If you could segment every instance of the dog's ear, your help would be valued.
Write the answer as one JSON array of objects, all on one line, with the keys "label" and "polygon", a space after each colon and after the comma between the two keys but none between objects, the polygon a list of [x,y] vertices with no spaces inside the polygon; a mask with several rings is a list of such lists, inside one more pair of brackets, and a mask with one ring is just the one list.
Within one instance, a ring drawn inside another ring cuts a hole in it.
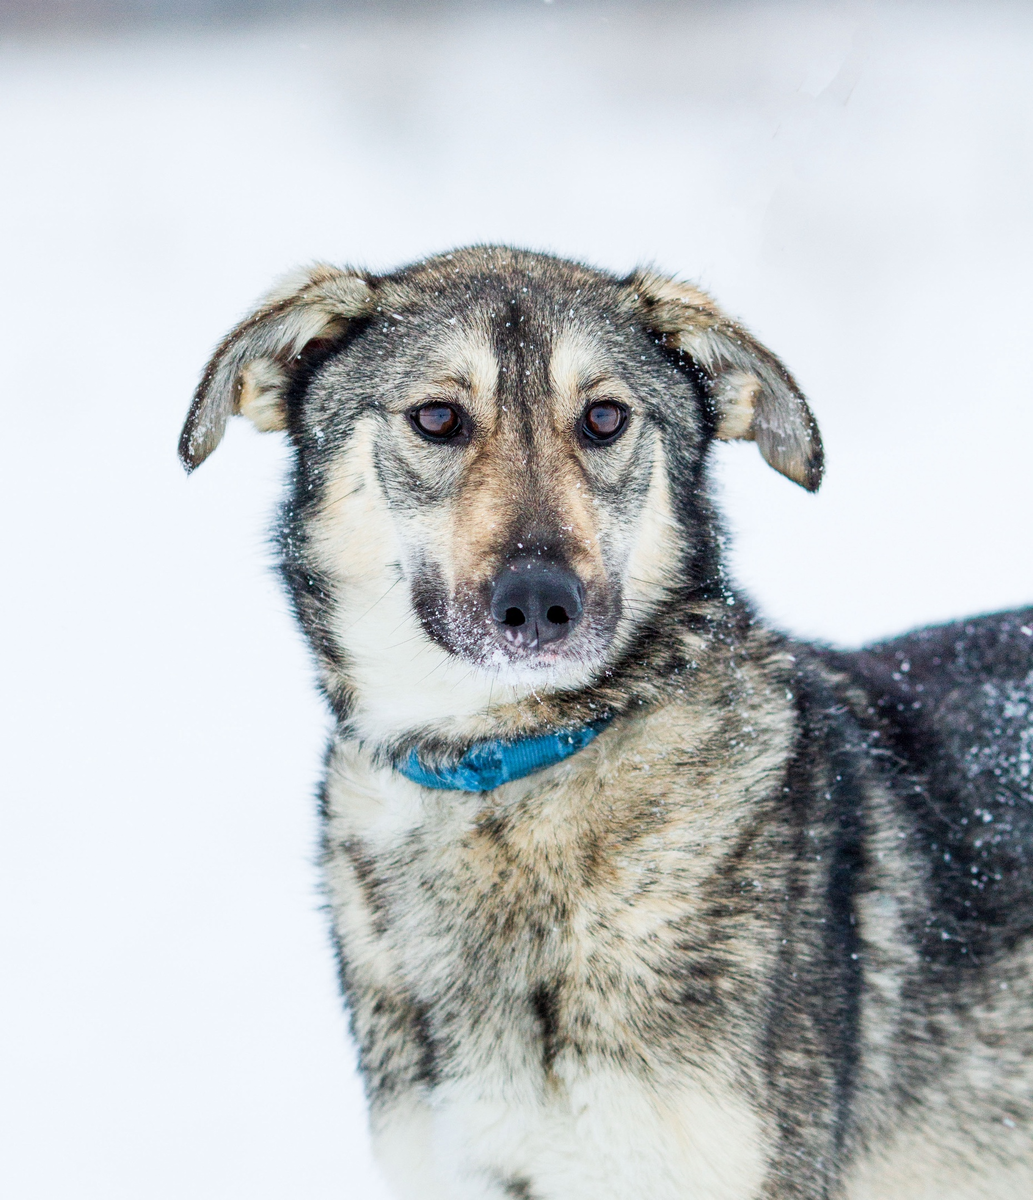
[{"label": "dog's ear", "polygon": [[708,379],[710,396],[715,408],[717,438],[755,440],[765,460],[775,469],[811,492],[819,487],[823,471],[823,450],[819,429],[803,395],[785,366],[744,328],[725,315],[705,292],[691,285],[650,272],[639,272],[630,280],[633,302],[644,318],[644,324],[671,348],[688,355]]},{"label": "dog's ear", "polygon": [[353,272],[319,263],[290,274],[262,299],[258,308],[240,323],[220,343],[204,371],[182,431],[179,447],[180,460],[189,472],[202,463],[221,441],[228,417],[236,412],[248,417],[259,430],[270,431],[286,428],[285,395],[306,350],[315,342],[338,337],[352,320],[368,314],[373,309],[373,293],[366,278]]}]

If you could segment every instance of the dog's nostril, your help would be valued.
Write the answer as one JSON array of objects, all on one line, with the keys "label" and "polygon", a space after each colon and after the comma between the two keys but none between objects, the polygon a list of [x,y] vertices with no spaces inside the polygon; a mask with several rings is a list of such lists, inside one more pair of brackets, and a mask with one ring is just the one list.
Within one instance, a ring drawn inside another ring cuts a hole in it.
[{"label": "dog's nostril", "polygon": [[582,616],[583,590],[581,582],[571,569],[560,563],[536,555],[505,562],[491,586],[489,605],[491,615],[507,645],[518,652],[535,652],[550,644],[562,642],[575,627]]}]

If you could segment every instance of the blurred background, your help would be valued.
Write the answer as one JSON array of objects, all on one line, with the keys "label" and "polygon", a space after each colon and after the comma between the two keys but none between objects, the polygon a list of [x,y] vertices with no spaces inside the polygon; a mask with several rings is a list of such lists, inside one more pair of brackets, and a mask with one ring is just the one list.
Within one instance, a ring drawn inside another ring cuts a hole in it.
[{"label": "blurred background", "polygon": [[701,282],[786,360],[810,396],[827,441],[827,484],[812,498],[766,469],[752,446],[722,447],[714,466],[735,540],[735,570],[772,620],[801,635],[852,645],[916,625],[1033,601],[1030,328],[1033,317],[1033,8],[1028,3],[694,2],[248,3],[243,0],[4,0],[0,5],[0,230],[5,561],[0,838],[0,1193],[15,1200],[384,1198],[367,1146],[363,1102],[336,987],[315,865],[315,789],[326,720],[270,565],[266,535],[286,460],[282,440],[234,423],[221,450],[188,481],[173,453],[192,387],[211,346],[279,272],[315,257],[384,268],[457,244],[490,239],[555,251],[623,272],[644,261]]}]

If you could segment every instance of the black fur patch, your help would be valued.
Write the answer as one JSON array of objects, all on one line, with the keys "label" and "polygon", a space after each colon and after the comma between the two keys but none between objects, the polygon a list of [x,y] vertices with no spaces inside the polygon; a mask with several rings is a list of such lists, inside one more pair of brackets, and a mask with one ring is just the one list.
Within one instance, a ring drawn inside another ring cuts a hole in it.
[{"label": "black fur patch", "polygon": [[546,1075],[550,1074],[561,1045],[559,995],[559,987],[542,983],[532,993],[530,999],[532,1010],[539,1027],[542,1047],[542,1060],[543,1070]]}]

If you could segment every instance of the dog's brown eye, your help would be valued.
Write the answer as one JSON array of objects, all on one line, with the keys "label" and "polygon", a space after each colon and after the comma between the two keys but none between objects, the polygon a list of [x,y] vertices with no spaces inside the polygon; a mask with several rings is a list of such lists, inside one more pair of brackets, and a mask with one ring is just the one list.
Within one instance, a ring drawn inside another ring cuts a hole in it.
[{"label": "dog's brown eye", "polygon": [[419,433],[432,440],[439,441],[450,440],[462,432],[463,425],[461,416],[457,409],[451,405],[442,403],[431,403],[420,406],[409,413],[409,417]]},{"label": "dog's brown eye", "polygon": [[612,441],[622,432],[627,420],[627,410],[624,406],[613,401],[601,401],[589,405],[582,418],[581,426],[585,435],[590,441],[602,443]]}]

